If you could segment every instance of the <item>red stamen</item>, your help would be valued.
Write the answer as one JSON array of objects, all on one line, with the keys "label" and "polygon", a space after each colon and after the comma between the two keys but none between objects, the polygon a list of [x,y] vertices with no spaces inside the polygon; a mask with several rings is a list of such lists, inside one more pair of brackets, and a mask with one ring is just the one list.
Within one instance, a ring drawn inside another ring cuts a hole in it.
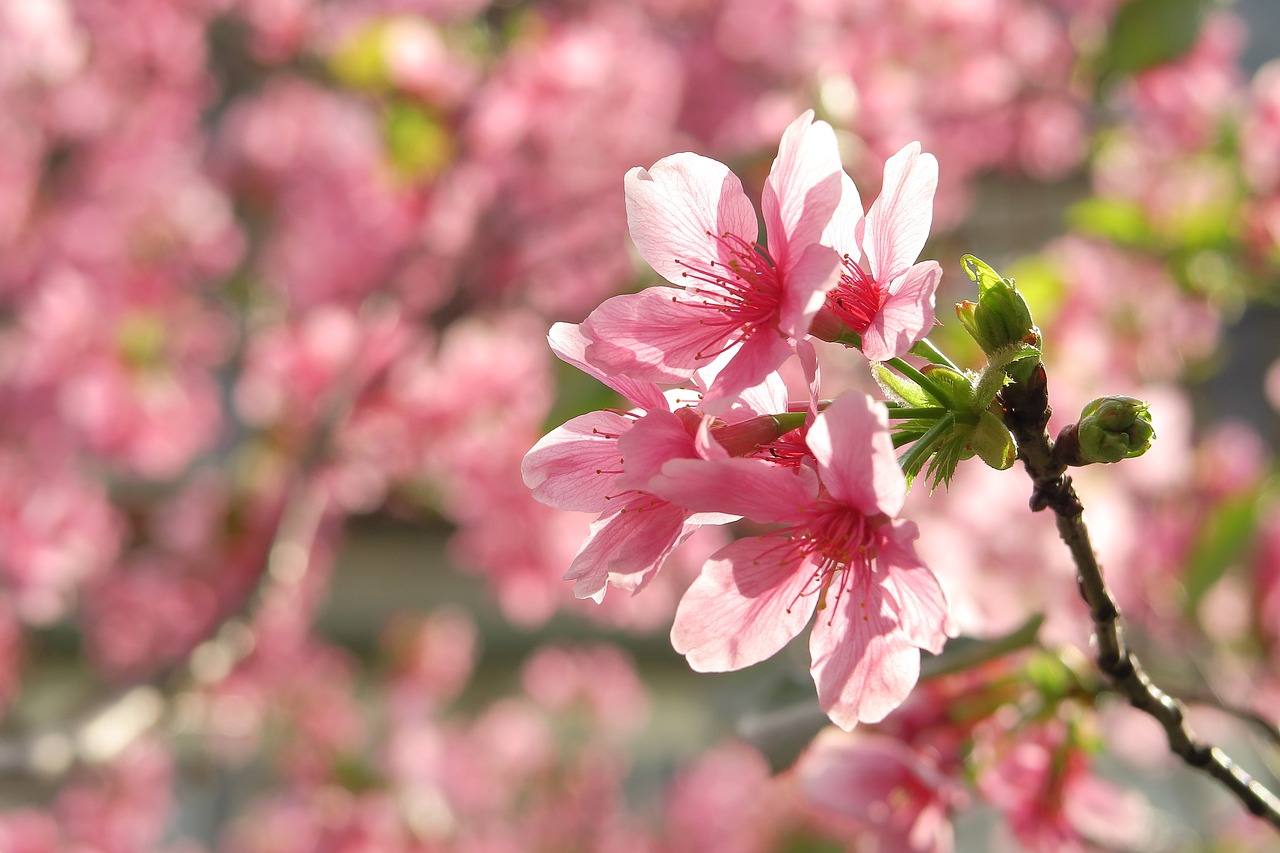
[{"label": "red stamen", "polygon": [[850,328],[859,333],[864,333],[870,326],[882,308],[889,292],[845,254],[843,261],[845,271],[841,276],[839,283],[827,295],[826,305]]},{"label": "red stamen", "polygon": [[764,247],[727,232],[717,237],[708,233],[722,248],[728,262],[713,260],[704,264],[677,259],[676,263],[685,268],[682,276],[690,281],[685,286],[686,292],[699,297],[701,303],[693,303],[715,314],[700,323],[724,330],[728,337],[724,346],[714,352],[697,352],[698,359],[711,359],[750,337],[757,331],[774,325],[781,306],[782,287],[776,265]]}]

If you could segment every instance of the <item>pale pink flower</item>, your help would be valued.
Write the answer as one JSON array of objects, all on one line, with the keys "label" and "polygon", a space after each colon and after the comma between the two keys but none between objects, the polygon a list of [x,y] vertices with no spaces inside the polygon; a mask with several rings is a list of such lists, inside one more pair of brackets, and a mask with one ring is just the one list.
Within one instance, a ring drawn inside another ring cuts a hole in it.
[{"label": "pale pink flower", "polygon": [[842,253],[842,270],[838,285],[827,294],[825,309],[862,336],[862,351],[869,360],[882,361],[903,355],[933,328],[935,295],[942,271],[936,260],[915,263],[929,234],[938,176],[937,160],[912,141],[886,162],[881,193],[864,217],[857,189],[846,176],[840,204],[828,229],[829,243]]},{"label": "pale pink flower", "polygon": [[979,792],[1005,816],[1010,830],[1027,851],[1084,853],[1096,844],[1108,849],[1139,849],[1149,834],[1150,815],[1146,800],[1136,792],[1122,790],[1093,774],[1084,749],[1069,742],[1065,726],[1055,721],[1040,727],[1020,730],[1017,742],[1006,746],[992,765],[981,772],[977,780]]},{"label": "pale pink flower", "polygon": [[821,707],[839,726],[850,730],[857,722],[878,722],[905,699],[918,678],[920,648],[939,653],[951,628],[944,594],[932,572],[916,557],[912,543],[919,533],[911,521],[894,518],[904,501],[906,486],[887,431],[885,411],[865,395],[850,392],[840,396],[815,419],[805,438],[814,465],[777,466],[760,459],[672,460],[649,486],[655,493],[691,510],[726,512],[785,527],[772,533],[737,541],[713,555],[678,606],[671,642],[696,671],[734,671],[772,656],[796,636],[818,611],[811,636],[812,670]]},{"label": "pale pink flower", "polygon": [[942,773],[934,763],[897,739],[878,734],[858,733],[851,734],[828,728],[819,734],[798,761],[795,769],[804,796],[824,813],[856,826],[861,842],[859,850],[905,853],[948,853],[955,847],[949,811],[963,801],[962,786]]},{"label": "pale pink flower", "polygon": [[600,513],[564,578],[573,581],[576,596],[601,601],[608,583],[634,591],[644,586],[670,555],[701,523],[723,523],[732,517],[713,515],[699,516],[653,495],[645,487],[669,459],[699,457],[693,432],[674,411],[657,385],[619,377],[605,377],[583,359],[588,342],[576,326],[556,323],[549,336],[553,350],[565,361],[579,367],[628,396],[637,408],[628,412],[605,410],[577,416],[543,437],[526,455],[521,466],[523,478],[536,499],[558,509]]},{"label": "pale pink flower", "polygon": [[768,250],[759,244],[756,214],[737,177],[720,162],[688,152],[664,157],[650,169],[634,168],[625,176],[629,231],[641,255],[661,276],[684,289],[652,288],[606,300],[583,324],[583,333],[591,340],[585,355],[604,372],[655,381],[684,380],[732,347],[740,347],[709,388],[703,403],[714,413],[724,410],[744,389],[758,384],[793,353],[796,340],[804,338],[825,294],[835,283],[839,257],[821,243],[823,232],[840,199],[842,170],[833,130],[806,112],[787,128],[763,191],[762,210],[770,242]]}]

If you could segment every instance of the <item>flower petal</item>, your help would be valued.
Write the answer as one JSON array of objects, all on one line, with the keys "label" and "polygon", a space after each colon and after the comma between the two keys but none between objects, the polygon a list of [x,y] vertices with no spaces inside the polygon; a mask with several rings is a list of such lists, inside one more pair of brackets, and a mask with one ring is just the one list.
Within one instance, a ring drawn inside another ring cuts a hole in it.
[{"label": "flower petal", "polygon": [[800,517],[806,507],[813,503],[818,491],[817,477],[810,468],[783,468],[760,459],[727,458],[715,460],[672,460],[663,466],[662,475],[650,480],[650,489],[654,494],[694,512],[717,512],[747,517],[762,523],[794,520]]},{"label": "flower petal", "polygon": [[650,479],[660,474],[664,463],[677,458],[697,458],[694,439],[677,416],[669,412],[654,412],[635,422],[627,432],[618,439],[617,447],[622,453],[623,473],[617,477],[616,488],[620,490],[634,489],[647,492]]},{"label": "flower petal", "polygon": [[798,340],[808,335],[813,318],[824,303],[826,294],[839,283],[842,269],[839,257],[835,250],[823,245],[815,244],[808,246],[786,274],[785,285],[778,317],[778,328],[784,334]]},{"label": "flower petal", "polygon": [[785,277],[789,276],[792,265],[807,248],[818,243],[841,199],[843,173],[836,137],[830,125],[823,121],[813,122],[813,111],[807,111],[788,126],[780,140],[779,150],[763,189],[762,206],[770,253]]},{"label": "flower petal", "polygon": [[862,337],[862,352],[869,360],[882,361],[903,356],[916,343],[926,337],[932,329],[935,321],[935,297],[942,270],[937,261],[925,261],[912,266],[905,275],[891,286],[885,302]]},{"label": "flower petal", "polygon": [[602,601],[610,574],[631,575],[647,575],[657,570],[687,534],[684,523],[687,513],[650,495],[641,494],[612,512],[602,515],[590,525],[588,536],[563,578],[574,581],[575,597]]},{"label": "flower petal", "polygon": [[762,329],[742,344],[733,358],[717,375],[704,395],[701,408],[710,414],[719,415],[727,413],[743,392],[761,383],[794,353],[793,345],[785,338],[768,329]]},{"label": "flower petal", "polygon": [[901,630],[909,642],[934,654],[941,653],[948,637],[957,633],[945,595],[935,575],[917,556],[912,544],[918,535],[918,529],[912,521],[897,519],[881,530],[886,534],[877,544],[877,564],[886,595],[892,598]]},{"label": "flower petal", "polygon": [[608,507],[607,496],[618,491],[615,481],[623,461],[617,437],[631,429],[633,421],[613,412],[593,412],[572,419],[546,435],[526,453],[521,465],[522,478],[538,501],[561,510],[599,512]]},{"label": "flower petal", "polygon": [[847,173],[841,172],[841,194],[840,201],[822,235],[820,242],[835,249],[839,256],[847,256],[855,263],[860,259],[861,253],[860,245],[864,222],[864,212],[858,189]]},{"label": "flower petal", "polygon": [[692,669],[703,672],[732,671],[754,664],[775,654],[803,629],[814,609],[814,596],[801,594],[811,578],[812,565],[782,540],[769,537],[757,537],[736,541],[711,557],[679,603],[670,637],[676,651],[685,655]]},{"label": "flower petal", "polygon": [[932,220],[932,209],[938,174],[938,163],[931,154],[922,153],[919,142],[911,142],[886,162],[881,193],[867,213],[863,247],[869,267],[878,282],[888,283],[903,274],[919,255],[928,236]]},{"label": "flower petal", "polygon": [[590,375],[616,391],[629,401],[645,411],[659,411],[668,409],[664,395],[655,383],[622,376],[610,376],[587,361],[586,350],[590,342],[578,325],[566,323],[555,323],[548,334],[548,341],[552,350],[560,359]]},{"label": "flower petal", "polygon": [[662,158],[651,169],[633,168],[627,173],[624,181],[628,224],[631,237],[641,255],[655,271],[672,283],[682,284],[685,270],[680,261],[703,267],[710,261],[728,262],[723,245],[717,238],[727,232],[754,244],[758,235],[756,213],[738,178],[722,163],[687,151]]},{"label": "flower petal", "polygon": [[833,496],[869,516],[882,514],[893,516],[899,512],[905,499],[906,482],[895,456],[883,406],[861,392],[851,391],[842,394],[817,416],[806,437],[806,443],[818,462],[822,481]]},{"label": "flower petal", "polygon": [[812,673],[817,689],[820,706],[837,725],[849,731],[859,722],[877,723],[904,701],[919,678],[919,651],[900,630],[891,602],[872,581],[847,587],[833,608],[819,612],[811,636]]},{"label": "flower petal", "polygon": [[708,314],[701,304],[688,301],[682,291],[667,287],[651,287],[639,292],[612,297],[599,305],[582,324],[582,332],[589,340],[585,352],[586,360],[609,376],[625,375],[634,379],[656,382],[679,382],[691,376],[695,369],[710,360],[703,353],[715,353],[722,349],[726,336],[736,330],[702,323]]}]

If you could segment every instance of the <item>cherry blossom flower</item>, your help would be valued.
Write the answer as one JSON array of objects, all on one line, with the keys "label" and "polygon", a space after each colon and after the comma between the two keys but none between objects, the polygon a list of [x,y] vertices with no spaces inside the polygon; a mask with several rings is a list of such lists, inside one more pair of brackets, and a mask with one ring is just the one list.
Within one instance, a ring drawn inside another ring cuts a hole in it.
[{"label": "cherry blossom flower", "polygon": [[933,327],[935,294],[943,270],[936,261],[915,262],[928,236],[932,220],[932,206],[938,178],[937,160],[930,154],[922,153],[919,143],[913,141],[886,162],[882,190],[864,218],[858,193],[852,181],[846,178],[841,201],[829,227],[830,242],[842,255],[842,271],[837,286],[827,294],[825,312],[862,336],[861,350],[868,359],[882,361],[904,355],[913,345],[923,339]]},{"label": "cherry blossom flower", "polygon": [[804,338],[825,294],[836,282],[838,255],[819,241],[841,197],[841,166],[833,130],[806,111],[786,129],[763,192],[762,209],[771,245],[766,249],[758,241],[756,214],[737,177],[722,163],[688,152],[662,158],[650,169],[634,168],[625,176],[629,231],[640,253],[655,271],[683,289],[654,288],[605,300],[582,325],[589,343],[585,356],[605,373],[655,381],[683,380],[730,349],[739,347],[706,393],[703,404],[712,414],[726,410],[740,392],[760,382],[794,352],[795,341]]},{"label": "cherry blossom flower", "polygon": [[904,700],[918,679],[920,648],[938,653],[952,631],[945,596],[932,572],[916,557],[912,543],[919,533],[913,522],[895,518],[905,498],[906,483],[895,458],[883,410],[862,393],[844,393],[816,417],[805,438],[814,464],[789,468],[758,459],[672,460],[649,485],[653,492],[691,510],[735,513],[759,522],[785,525],[772,533],[740,540],[714,554],[679,604],[671,636],[674,647],[699,671],[733,671],[770,657],[797,635],[817,612],[810,640],[812,671],[822,709],[842,728],[881,720]]},{"label": "cherry blossom flower", "polygon": [[526,455],[521,466],[524,480],[536,499],[558,509],[600,513],[564,578],[575,581],[575,596],[601,601],[608,583],[635,591],[645,585],[670,554],[703,523],[724,523],[734,517],[716,514],[697,515],[653,495],[644,487],[669,459],[699,456],[693,432],[675,412],[656,384],[603,376],[583,360],[588,341],[576,326],[556,323],[549,336],[553,350],[564,360],[591,373],[627,396],[638,408],[628,412],[596,411],[572,419],[542,438]]},{"label": "cherry blossom flower", "polygon": [[860,732],[851,734],[829,728],[820,733],[797,763],[796,771],[804,796],[825,812],[853,824],[867,843],[866,850],[948,853],[954,848],[953,832],[949,818],[949,809],[964,802],[961,786],[942,773],[932,762],[893,737]]}]

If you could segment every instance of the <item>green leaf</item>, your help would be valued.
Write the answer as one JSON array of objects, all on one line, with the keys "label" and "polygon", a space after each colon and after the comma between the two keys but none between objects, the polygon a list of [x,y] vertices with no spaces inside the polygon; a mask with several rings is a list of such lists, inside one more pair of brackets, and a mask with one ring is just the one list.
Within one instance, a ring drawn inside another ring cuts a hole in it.
[{"label": "green leaf", "polygon": [[1118,9],[1110,31],[1110,38],[1095,63],[1099,91],[1104,90],[1123,78],[1177,59],[1187,53],[1195,43],[1207,13],[1216,3],[1212,0],[1130,0]]},{"label": "green leaf", "polygon": [[1124,246],[1138,246],[1150,244],[1153,240],[1153,231],[1145,211],[1137,202],[1127,199],[1091,197],[1073,204],[1066,213],[1067,222],[1073,228],[1087,235],[1102,238]]},{"label": "green leaf", "polygon": [[1242,495],[1231,498],[1216,506],[1202,522],[1186,565],[1183,582],[1186,593],[1186,609],[1188,614],[1193,615],[1206,592],[1221,578],[1227,567],[1241,559],[1251,546],[1263,505],[1273,501],[1261,499],[1259,490],[1253,490]]},{"label": "green leaf", "polygon": [[387,106],[384,118],[384,132],[391,161],[400,175],[408,179],[430,178],[439,173],[448,163],[452,155],[452,144],[447,128],[430,112],[415,104],[405,100],[393,100]]}]

